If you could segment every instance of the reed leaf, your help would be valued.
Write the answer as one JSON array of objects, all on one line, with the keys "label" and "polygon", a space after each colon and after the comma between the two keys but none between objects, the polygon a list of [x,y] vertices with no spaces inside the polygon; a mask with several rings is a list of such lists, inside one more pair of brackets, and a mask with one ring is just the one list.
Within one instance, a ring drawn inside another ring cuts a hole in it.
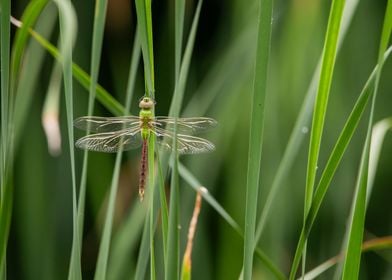
[{"label": "reed leaf", "polygon": [[257,205],[257,201],[259,190],[261,157],[263,137],[264,115],[265,99],[267,88],[267,81],[272,23],[272,12],[273,0],[260,0],[258,8],[259,9],[256,59],[254,73],[254,86],[253,90],[251,114],[250,125],[250,134],[248,158],[247,178],[246,189],[246,207],[245,218],[244,241],[244,257],[243,261],[244,279],[247,280],[252,278],[253,257],[254,252],[256,220]]}]

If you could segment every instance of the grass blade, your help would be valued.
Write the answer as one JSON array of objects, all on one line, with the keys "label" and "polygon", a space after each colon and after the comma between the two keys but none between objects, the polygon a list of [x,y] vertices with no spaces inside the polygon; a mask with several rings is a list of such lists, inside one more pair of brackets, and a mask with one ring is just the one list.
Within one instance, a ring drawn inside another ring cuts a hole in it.
[{"label": "grass blade", "polygon": [[8,239],[12,205],[12,196],[7,194],[11,192],[11,186],[8,181],[7,162],[9,148],[8,145],[8,130],[9,106],[10,90],[9,86],[10,76],[10,25],[9,21],[11,9],[11,4],[9,0],[0,0],[1,16],[0,54],[1,88],[1,154],[0,175],[1,179],[0,194],[0,227],[0,279],[6,278],[5,272],[6,270],[6,251]]},{"label": "grass blade", "polygon": [[272,12],[273,0],[261,0],[259,4],[258,31],[256,57],[256,61],[254,73],[254,83],[251,113],[250,136],[249,145],[248,160],[246,194],[246,205],[244,239],[244,257],[243,261],[244,273],[244,279],[247,280],[252,278],[253,257],[255,245],[255,230],[258,192],[259,188],[261,157],[263,136],[264,114],[265,99],[267,88],[267,79],[272,23]]},{"label": "grass blade", "polygon": [[[291,270],[290,277],[294,279],[306,241],[308,237],[321,205],[333,177],[345,151],[357,127],[371,95],[372,86],[376,76],[376,69],[374,69],[363,89],[341,133],[329,158],[325,168],[322,174],[314,195],[313,201],[304,225],[301,232]],[[392,50],[391,47],[385,55],[385,59],[388,58]]]},{"label": "grass blade", "polygon": [[[312,202],[314,185],[320,148],[323,129],[331,84],[336,56],[338,36],[342,17],[345,0],[334,0],[332,3],[327,29],[323,51],[320,78],[314,107],[308,157],[304,205],[304,224]],[[303,272],[304,274],[306,264],[306,244],[303,256]]]},{"label": "grass blade", "polygon": [[[178,223],[179,219],[179,191],[178,168],[178,163],[177,142],[176,138],[177,132],[175,127],[174,135],[174,147],[172,157],[173,163],[172,178],[172,182],[170,194],[169,217],[168,224],[167,256],[168,256],[165,269],[165,279],[178,279],[180,274],[180,269],[179,244],[180,244]],[[194,43],[201,9],[203,1],[201,0],[198,3],[193,20],[191,29],[184,55],[178,79],[175,87],[171,105],[169,115],[178,118],[185,90],[185,89]]]},{"label": "grass blade", "polygon": [[164,180],[164,178],[162,164],[159,153],[156,153],[158,174],[157,173],[158,178],[157,182],[159,185],[159,195],[160,199],[161,215],[161,220],[163,244],[164,261],[164,265],[166,265],[167,261],[167,247],[168,225],[168,208],[165,189]]},{"label": "grass blade", "polygon": [[370,151],[369,164],[368,186],[367,199],[367,204],[368,204],[372,190],[373,185],[375,176],[382,147],[383,142],[387,131],[392,129],[392,118],[386,118],[376,123],[373,128],[372,135]]},{"label": "grass blade", "polygon": [[[101,0],[96,2],[94,18],[91,59],[88,107],[87,115],[92,115],[94,108],[94,102],[96,94],[96,89],[100,64],[100,60],[101,54],[103,37],[107,5],[107,0]],[[88,157],[88,151],[85,149],[83,159],[82,172],[80,184],[78,205],[77,210],[78,236],[79,242],[77,243],[73,242],[71,256],[68,279],[72,279],[73,276],[82,274],[78,271],[81,261],[80,256],[83,232],[84,222],[85,200],[87,179]],[[75,247],[79,244],[79,248]]]},{"label": "grass blade", "polygon": [[[152,19],[151,4],[151,0],[136,0],[135,2],[140,42],[143,56],[144,68],[144,74],[146,90],[146,96],[153,98],[155,97],[154,59],[153,54]],[[150,275],[151,279],[155,279],[155,259],[154,238],[156,219],[155,198],[154,200],[155,176],[154,166],[155,162],[155,135],[150,135],[148,142],[148,184],[150,193],[149,197],[151,205],[150,206],[149,230],[150,250]],[[146,229],[143,234],[143,240],[144,238],[144,234],[148,234]],[[141,264],[145,262],[137,262]],[[144,228],[147,229],[148,225]],[[141,271],[140,269],[136,271]]]},{"label": "grass blade", "polygon": [[[178,168],[177,137],[177,129],[175,124],[174,130],[173,145],[174,149],[173,150],[172,157],[174,162],[171,179],[170,206],[170,211],[167,213],[171,213],[168,217],[163,217],[163,222],[167,222],[163,226],[164,260],[166,270],[165,271],[166,279],[175,279],[179,276],[173,278],[175,273],[179,275],[177,272],[179,269],[179,253],[180,249],[179,246],[180,242],[178,225],[179,217],[179,205],[178,196],[179,191]],[[172,101],[174,101],[176,91],[180,76],[180,70],[182,50],[183,32],[184,17],[185,1],[181,0],[176,0],[175,3],[175,78],[174,82],[175,86],[175,91]],[[162,203],[163,208],[168,206],[165,205],[166,202],[162,192],[161,191]],[[179,113],[178,109],[174,116],[178,117]],[[161,215],[165,216],[165,212],[163,210]],[[168,255],[170,256],[170,260],[166,260]],[[176,258],[172,258],[174,254]],[[160,169],[159,172],[163,172]]]},{"label": "grass blade", "polygon": [[1,61],[1,115],[2,119],[1,124],[1,173],[0,202],[0,219],[1,223],[0,234],[0,277],[6,277],[5,272],[6,253],[13,201],[13,183],[12,177],[15,145],[14,136],[15,132],[14,123],[14,114],[15,110],[14,106],[17,83],[20,72],[21,63],[28,37],[28,28],[35,23],[44,6],[46,5],[46,1],[36,1],[29,4],[23,16],[27,23],[16,34],[12,50],[11,59],[10,54],[10,1],[4,0],[0,2],[1,6],[1,55],[0,53]]},{"label": "grass blade", "polygon": [[[96,268],[94,279],[107,279],[107,269],[111,238],[112,229],[116,198],[121,164],[122,154],[122,150],[117,152],[116,158],[110,190],[108,206],[102,238]],[[129,73],[128,82],[126,93],[125,107],[124,111],[128,112],[130,108],[134,90],[137,70],[140,58],[140,46],[138,38],[138,31],[135,35],[131,61],[131,65]]]},{"label": "grass blade", "polygon": [[[64,80],[64,90],[65,94],[66,110],[68,134],[68,138],[70,155],[72,184],[73,218],[73,245],[77,249],[75,253],[78,259],[80,259],[80,241],[78,235],[79,232],[77,218],[77,199],[76,180],[75,165],[74,142],[73,119],[74,119],[73,108],[73,90],[72,67],[72,50],[77,29],[75,12],[70,1],[65,1],[55,0],[54,3],[58,6],[60,25],[60,40],[61,44],[60,51],[62,59],[59,61],[61,62]],[[81,279],[81,272],[80,261],[75,268],[74,273],[70,279]]]},{"label": "grass blade", "polygon": [[135,0],[138,26],[140,37],[140,41],[143,55],[144,69],[145,78],[146,86],[146,96],[154,97],[155,92],[154,71],[153,46],[152,27],[151,0]]},{"label": "grass blade", "polygon": [[179,77],[180,67],[181,63],[182,45],[183,40],[184,18],[185,4],[185,0],[176,0],[175,3],[175,83],[178,81]]},{"label": "grass blade", "polygon": [[[19,108],[15,112],[15,148],[18,149],[18,148],[23,126],[26,120],[27,115],[33,99],[33,92],[37,85],[37,77],[43,65],[43,62],[46,52],[34,39],[29,44],[26,54],[26,61],[25,63],[29,65],[29,69],[23,68],[21,70],[20,79],[18,85],[15,103],[15,108]],[[42,12],[40,19],[37,22],[37,29],[41,30],[44,37],[49,37],[54,28],[58,13],[54,5],[46,5]],[[21,26],[22,23],[11,17],[11,23],[17,24],[14,26]]]},{"label": "grass blade", "polygon": [[313,190],[316,174],[317,165],[320,148],[322,134],[327,106],[336,56],[337,42],[344,5],[345,0],[334,0],[332,3],[328,24],[323,54],[320,78],[315,103],[313,116],[308,159],[307,174],[305,194],[305,202],[304,219],[305,219],[312,203],[313,194]]},{"label": "grass blade", "polygon": [[[172,180],[170,192],[170,197],[168,227],[167,254],[168,258],[166,263],[165,272],[165,279],[179,279],[179,240],[179,191],[178,168],[178,155],[173,151],[173,167],[171,180]],[[177,144],[175,143],[174,149],[176,149]],[[176,142],[176,139],[172,140]]]},{"label": "grass blade", "polygon": [[343,267],[342,279],[354,279],[358,278],[360,266],[361,248],[365,220],[366,206],[367,189],[369,166],[369,158],[371,134],[373,123],[375,104],[382,70],[384,54],[389,41],[392,29],[392,0],[389,0],[387,4],[380,44],[378,56],[378,64],[379,66],[377,70],[369,119],[365,143],[362,153],[360,167],[357,182],[355,194],[352,207],[352,211],[350,224],[348,232],[348,241],[346,247],[346,254]]},{"label": "grass blade", "polygon": [[[11,9],[11,5],[10,0],[3,0],[0,2],[1,12],[1,35],[0,39],[1,45],[0,51],[1,51],[0,55],[1,59],[0,63],[1,71],[1,141],[3,144],[1,156],[1,177],[3,181],[5,173],[6,159],[6,153],[8,149],[6,147],[8,131],[9,98],[10,92],[9,93],[10,67],[10,25],[9,21]],[[1,197],[3,197],[3,189],[5,186],[5,182],[1,182]],[[4,242],[2,239],[0,242]]]}]

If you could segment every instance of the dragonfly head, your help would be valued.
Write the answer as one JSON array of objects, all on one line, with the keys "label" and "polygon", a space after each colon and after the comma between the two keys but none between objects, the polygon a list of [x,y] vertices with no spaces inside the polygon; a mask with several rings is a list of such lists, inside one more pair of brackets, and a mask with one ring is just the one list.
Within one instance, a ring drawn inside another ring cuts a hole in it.
[{"label": "dragonfly head", "polygon": [[155,102],[152,98],[148,97],[142,97],[139,102],[139,107],[142,109],[152,109],[154,107],[155,103]]}]

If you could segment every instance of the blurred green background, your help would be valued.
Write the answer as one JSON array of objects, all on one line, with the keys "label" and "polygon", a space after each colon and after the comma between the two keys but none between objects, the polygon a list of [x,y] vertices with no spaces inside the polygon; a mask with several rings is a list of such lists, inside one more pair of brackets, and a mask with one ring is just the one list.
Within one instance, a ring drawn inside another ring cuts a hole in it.
[{"label": "blurred green background", "polygon": [[[229,0],[225,1],[211,0],[203,3],[182,112],[183,116],[211,116],[219,122],[219,126],[204,136],[215,143],[216,151],[210,154],[182,157],[181,160],[243,229],[252,74],[255,57],[257,7],[255,1]],[[61,113],[62,153],[54,158],[49,154],[45,135],[41,123],[41,115],[54,59],[32,39],[29,48],[29,62],[22,65],[31,76],[33,100],[26,113],[28,119],[23,128],[16,156],[14,203],[7,262],[9,279],[67,279],[72,237],[72,189],[63,94],[61,98]],[[331,0],[276,0],[274,4],[272,37],[263,152],[259,204],[261,209],[274,177],[321,53]],[[379,40],[387,0],[361,0],[358,5],[337,58],[319,163],[322,169],[359,93],[376,63]],[[342,246],[366,130],[367,111],[333,180],[308,243],[307,268],[311,269],[339,252]],[[301,229],[309,133],[310,128],[304,125],[305,140],[292,168],[281,186],[259,245],[284,272],[288,273]],[[135,268],[143,220],[137,195],[140,150],[125,153],[121,169],[109,273],[110,279],[129,279]],[[193,256],[193,279],[237,279],[241,270],[243,254],[243,240],[204,200],[196,234]],[[130,62],[136,19],[134,2],[125,0],[109,0],[99,81],[123,105]],[[85,226],[83,240],[82,267],[84,278],[91,279],[94,272],[115,155],[91,153],[88,175]],[[174,1],[153,1],[153,27],[156,85],[156,115],[167,115],[174,86]],[[392,137],[386,136],[366,217],[365,238],[390,235],[392,230],[392,156]],[[78,21],[77,39],[73,55],[74,61],[89,73],[94,1],[73,1]],[[362,256],[361,279],[392,279],[392,256],[370,252]],[[392,62],[385,63],[376,108],[375,121],[391,116]],[[196,192],[181,180],[181,221],[182,255]],[[56,45],[58,39],[57,13],[54,5],[49,5],[39,19],[35,29]],[[88,92],[75,81],[74,88],[74,102],[75,118],[87,113]],[[138,114],[137,101],[144,93],[142,63],[139,68],[131,113]],[[187,0],[185,14],[185,43],[197,1]],[[256,257],[254,279],[274,279]],[[29,1],[13,0],[12,15],[19,19]],[[82,169],[82,151],[76,150],[77,183]],[[96,101],[95,115],[110,116],[109,112]],[[333,268],[318,279],[333,279]],[[120,260],[115,257],[119,245],[125,253]],[[161,249],[157,248],[158,264]],[[84,135],[76,131],[77,138]]]}]

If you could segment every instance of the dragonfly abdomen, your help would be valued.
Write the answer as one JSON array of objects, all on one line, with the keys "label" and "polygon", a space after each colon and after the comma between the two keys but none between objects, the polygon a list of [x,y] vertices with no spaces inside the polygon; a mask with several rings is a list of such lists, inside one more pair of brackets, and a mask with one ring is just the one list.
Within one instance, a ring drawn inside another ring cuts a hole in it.
[{"label": "dragonfly abdomen", "polygon": [[141,201],[143,200],[144,196],[146,179],[147,169],[147,156],[148,152],[147,147],[147,139],[143,139],[141,157],[140,173],[139,180],[139,197]]}]

